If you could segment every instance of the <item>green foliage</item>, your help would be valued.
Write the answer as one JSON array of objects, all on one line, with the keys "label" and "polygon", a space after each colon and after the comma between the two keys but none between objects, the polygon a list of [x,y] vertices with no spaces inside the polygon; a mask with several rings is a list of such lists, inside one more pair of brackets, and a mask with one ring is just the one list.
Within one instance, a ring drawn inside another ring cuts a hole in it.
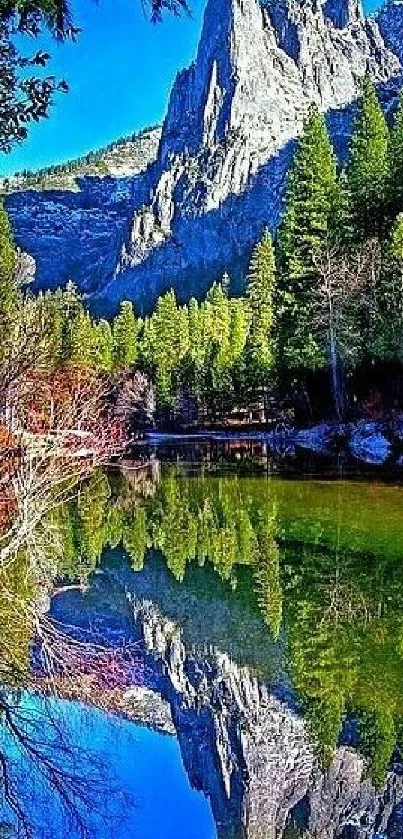
[{"label": "green foliage", "polygon": [[85,369],[90,369],[93,365],[93,327],[89,313],[83,309],[80,309],[72,321],[70,333],[70,360],[73,365]]},{"label": "green foliage", "polygon": [[76,319],[80,318],[83,311],[81,296],[73,282],[68,282],[64,291],[61,292],[60,301],[60,307],[62,322],[62,358],[63,362],[71,361],[73,350],[73,339],[74,327]]},{"label": "green foliage", "polygon": [[[93,339],[93,348],[92,358],[96,368],[101,370],[106,373],[111,372],[113,366],[114,356],[114,348],[112,330],[108,321],[101,319],[93,328],[94,332]],[[134,330],[136,330],[136,326],[133,326]]]},{"label": "green foliage", "polygon": [[280,631],[282,619],[282,587],[280,569],[280,554],[277,541],[278,535],[278,524],[276,510],[270,503],[267,509],[263,509],[258,516],[257,529],[257,565],[255,573],[255,590],[258,603],[265,621],[274,639],[278,638]]},{"label": "green foliage", "polygon": [[370,772],[371,778],[377,787],[381,787],[384,782],[389,768],[390,762],[397,738],[394,718],[388,707],[384,709],[378,708],[359,712],[360,740],[361,751],[370,760]]},{"label": "green foliage", "polygon": [[113,323],[113,362],[115,370],[126,370],[134,365],[137,357],[138,348],[137,345],[137,325],[132,303],[128,301],[123,301],[120,306],[120,310]]},{"label": "green foliage", "polygon": [[256,246],[252,254],[247,281],[246,296],[250,317],[250,322],[246,345],[246,357],[250,375],[255,383],[264,383],[273,368],[274,361],[273,344],[271,335],[274,318],[274,305],[273,301],[275,286],[275,278],[276,272],[274,251],[270,234],[266,231],[261,240]]},{"label": "green foliage", "polygon": [[376,291],[377,295],[372,339],[370,349],[372,355],[377,359],[403,362],[403,214],[400,214],[393,225],[390,237],[385,246],[381,275]]},{"label": "green foliage", "polygon": [[17,256],[12,236],[11,229],[7,214],[0,202],[0,337],[0,364],[7,357],[13,337],[17,317],[19,302],[19,291],[16,278]]},{"label": "green foliage", "polygon": [[2,625],[2,631],[0,637],[0,676],[3,689],[23,689],[26,685],[26,681],[30,672],[32,639],[34,631],[33,606],[38,594],[37,588],[28,571],[24,555],[21,553],[12,564],[0,569],[0,618]]},{"label": "green foliage", "polygon": [[79,552],[81,557],[82,567],[86,569],[88,574],[98,565],[107,536],[107,506],[110,496],[110,488],[106,475],[101,472],[95,472],[80,491],[77,505],[78,521],[78,534]]},{"label": "green foliage", "polygon": [[403,91],[400,96],[400,101],[394,124],[391,133],[389,149],[389,168],[390,172],[389,191],[389,198],[393,215],[403,211]]},{"label": "green foliage", "polygon": [[123,546],[129,557],[134,570],[141,570],[143,567],[145,554],[147,549],[148,543],[147,523],[146,512],[143,507],[132,512],[132,515],[126,518],[123,530]]},{"label": "green foliage", "polygon": [[[65,289],[39,294],[36,303],[28,303],[48,338],[48,366],[52,369],[68,365],[99,370],[106,374],[125,373],[135,366],[147,374],[155,387],[159,421],[212,422],[253,409],[267,409],[269,394],[307,392],[310,371],[329,369],[336,417],[344,416],[346,378],[363,362],[379,360],[403,362],[402,338],[403,302],[402,257],[403,221],[397,212],[403,155],[403,99],[397,113],[390,143],[388,129],[374,88],[367,80],[359,108],[347,166],[339,175],[324,117],[312,106],[297,144],[287,186],[285,209],[274,251],[270,234],[267,230],[253,250],[243,297],[229,298],[230,279],[227,275],[213,284],[203,301],[192,300],[179,306],[172,288],[158,299],[154,312],[143,321],[136,318],[131,301],[123,301],[113,323],[92,318],[72,282]],[[25,304],[14,279],[16,255],[5,210],[0,211],[0,327],[4,336],[3,351]]]},{"label": "green foliage", "polygon": [[124,528],[124,515],[123,511],[119,505],[115,503],[116,504],[108,504],[108,510],[106,516],[105,530],[106,538],[106,544],[113,549],[119,545],[122,539]]},{"label": "green foliage", "polygon": [[279,237],[279,250],[282,270],[291,281],[300,282],[302,290],[305,280],[315,276],[317,271],[317,261],[330,234],[332,220],[338,195],[338,188],[335,156],[330,141],[323,116],[320,115],[316,107],[312,107],[304,127],[304,131],[298,142],[288,181],[285,212],[281,223]]},{"label": "green foliage", "polygon": [[145,327],[147,335],[149,359],[155,373],[158,401],[161,408],[169,408],[173,402],[173,375],[175,367],[180,358],[179,352],[180,342],[184,340],[183,323],[181,333],[178,329],[179,321],[179,314],[174,291],[171,290],[158,299],[155,311],[150,321]]},{"label": "green foliage", "polygon": [[[151,494],[149,482],[138,490],[124,477],[117,485],[99,473],[86,483],[77,502],[53,512],[53,543],[65,545],[65,555],[58,569],[58,576],[84,580],[97,565],[103,548],[123,544],[133,569],[142,570],[149,548],[160,551],[174,578],[185,586],[201,584],[201,602],[205,603],[203,580],[216,574],[232,599],[236,598],[236,613],[242,621],[243,642],[235,653],[247,664],[253,645],[248,633],[259,631],[261,649],[260,666],[282,681],[285,669],[298,699],[324,766],[330,766],[346,717],[354,720],[359,749],[367,761],[367,772],[377,787],[383,784],[392,753],[402,730],[401,692],[403,680],[403,578],[399,560],[403,538],[400,492],[394,487],[375,487],[360,483],[317,482],[210,476],[187,477],[175,467],[163,471]],[[16,660],[26,667],[30,627],[23,626],[10,598],[0,599],[0,609],[4,612],[5,644],[9,622],[20,632]],[[183,602],[190,623],[199,592],[185,588]],[[20,599],[28,597],[26,573],[17,582]],[[205,575],[191,573],[190,565],[210,565]],[[218,610],[213,637],[220,628]],[[235,637],[235,627],[230,625],[230,641]],[[209,636],[207,626],[201,640]],[[281,629],[281,642],[275,645]]]},{"label": "green foliage", "polygon": [[347,183],[349,194],[351,221],[354,237],[374,234],[381,230],[384,222],[389,179],[389,134],[388,127],[373,84],[368,78],[365,84],[350,148],[350,155],[347,171]]},{"label": "green foliage", "polygon": [[279,352],[287,366],[314,368],[324,364],[323,348],[318,340],[313,327],[313,316],[318,303],[317,279],[319,262],[334,233],[334,221],[340,196],[335,157],[329,138],[324,120],[315,107],[312,107],[302,135],[298,142],[288,181],[285,212],[280,227],[278,242],[279,260],[281,269],[279,283]]}]

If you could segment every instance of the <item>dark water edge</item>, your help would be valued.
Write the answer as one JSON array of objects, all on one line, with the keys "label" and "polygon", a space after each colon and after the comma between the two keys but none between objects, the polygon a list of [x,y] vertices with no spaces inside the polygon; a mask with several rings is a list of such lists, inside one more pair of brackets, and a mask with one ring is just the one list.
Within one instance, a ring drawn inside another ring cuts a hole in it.
[{"label": "dark water edge", "polygon": [[243,431],[219,431],[201,430],[194,433],[149,432],[140,445],[136,445],[124,462],[128,467],[131,458],[151,456],[161,462],[187,464],[198,469],[201,464],[208,471],[232,470],[241,474],[251,472],[292,478],[308,478],[323,477],[336,480],[353,479],[390,481],[400,483],[403,479],[403,449],[398,441],[388,439],[380,432],[374,431],[371,423],[370,429],[359,429],[351,445],[347,442],[347,436],[342,434],[339,426],[320,425],[310,429],[290,430],[285,432]]}]

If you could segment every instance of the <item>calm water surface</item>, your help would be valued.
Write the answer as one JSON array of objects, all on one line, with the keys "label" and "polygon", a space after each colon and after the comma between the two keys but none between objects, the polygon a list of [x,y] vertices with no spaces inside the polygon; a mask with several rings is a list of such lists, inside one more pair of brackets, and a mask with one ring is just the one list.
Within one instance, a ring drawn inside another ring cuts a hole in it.
[{"label": "calm water surface", "polygon": [[[51,616],[73,634],[135,645],[141,687],[153,693],[169,718],[171,734],[164,734],[73,701],[47,701],[24,694],[18,701],[26,719],[41,718],[41,733],[66,774],[89,777],[84,804],[77,791],[77,812],[87,826],[88,836],[152,839],[265,839],[305,836],[321,839],[402,838],[403,832],[403,487],[373,480],[303,479],[267,475],[267,463],[250,472],[244,457],[237,466],[212,457],[202,463],[184,463],[183,451],[169,463],[155,460],[149,468],[94,476],[75,503],[57,512],[52,523],[65,547],[58,584],[80,580],[85,588],[60,590],[52,599]],[[7,736],[5,746],[14,763],[21,796],[28,801],[36,838],[79,836],[78,823],[64,812],[34,762]],[[68,747],[57,755],[55,730]]]}]

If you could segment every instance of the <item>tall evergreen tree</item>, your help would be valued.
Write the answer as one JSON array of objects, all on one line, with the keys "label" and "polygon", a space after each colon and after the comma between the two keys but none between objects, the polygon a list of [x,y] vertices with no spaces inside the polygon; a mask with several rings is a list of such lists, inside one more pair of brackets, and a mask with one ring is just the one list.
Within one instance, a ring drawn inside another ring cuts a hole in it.
[{"label": "tall evergreen tree", "polygon": [[154,356],[153,361],[156,372],[157,398],[161,408],[169,408],[173,401],[173,373],[178,360],[178,323],[179,317],[175,294],[172,289],[157,300],[157,305],[151,320],[153,329],[154,341]]},{"label": "tall evergreen tree", "polygon": [[286,207],[279,233],[279,251],[283,272],[294,281],[303,281],[316,273],[316,259],[322,252],[324,243],[329,236],[338,195],[338,185],[335,155],[329,138],[324,119],[313,105],[305,122],[303,134],[298,142],[288,181],[286,197]]},{"label": "tall evergreen tree", "polygon": [[77,539],[82,560],[82,572],[90,573],[95,567],[101,556],[107,534],[107,523],[111,492],[107,476],[100,472],[93,472],[89,480],[80,490],[77,504],[78,518]]},{"label": "tall evergreen tree", "polygon": [[374,289],[375,304],[373,337],[371,341],[370,352],[378,359],[403,362],[403,212],[397,218],[392,228],[390,237],[385,250],[382,268],[378,282],[378,287]]},{"label": "tall evergreen tree", "polygon": [[142,325],[139,336],[139,358],[140,362],[146,369],[148,373],[152,374],[154,371],[154,364],[156,340],[155,323],[153,317],[146,317]]},{"label": "tall evergreen tree", "polygon": [[110,372],[113,365],[113,339],[111,327],[108,321],[102,318],[93,328],[93,359],[96,367],[104,372]]},{"label": "tall evergreen tree", "polygon": [[61,289],[57,289],[56,292],[47,291],[45,294],[40,293],[37,298],[40,309],[41,324],[43,333],[48,336],[49,346],[49,366],[54,369],[62,365],[64,359],[64,341],[66,329],[63,297],[63,293]]},{"label": "tall evergreen tree", "polygon": [[214,410],[218,408],[220,412],[224,411],[228,399],[232,400],[233,392],[233,384],[231,372],[231,306],[227,295],[228,281],[224,276],[224,282],[214,283],[208,292],[203,312],[205,323],[205,364],[206,368],[204,378],[205,394]]},{"label": "tall evergreen tree", "polygon": [[132,303],[129,301],[123,301],[120,306],[120,310],[113,323],[113,351],[114,365],[115,369],[120,370],[127,369],[134,365],[137,358],[138,348],[137,335],[138,337],[138,329]]},{"label": "tall evergreen tree", "polygon": [[353,234],[359,237],[363,235],[373,235],[381,230],[384,221],[389,177],[389,130],[373,83],[367,78],[364,85],[355,127],[350,146],[350,154],[347,169],[347,183],[349,194],[350,211]]},{"label": "tall evergreen tree", "polygon": [[244,351],[248,336],[250,318],[248,309],[243,298],[230,299],[230,334],[229,338],[230,348],[230,360],[232,366],[241,358]]},{"label": "tall evergreen tree", "polygon": [[279,344],[283,361],[290,367],[315,367],[324,363],[323,350],[312,329],[312,313],[316,306],[318,265],[327,244],[335,235],[335,219],[338,215],[338,203],[340,199],[340,188],[337,176],[336,160],[323,117],[319,113],[316,107],[312,107],[305,123],[303,134],[298,142],[288,181],[285,213],[279,230],[278,247],[280,268],[279,287]]},{"label": "tall evergreen tree", "polygon": [[400,97],[399,105],[391,133],[389,159],[390,179],[389,196],[391,204],[391,209],[394,214],[403,211],[403,91]]},{"label": "tall evergreen tree", "polygon": [[249,332],[246,347],[247,362],[254,382],[263,385],[273,366],[274,357],[271,336],[274,315],[273,308],[273,298],[276,272],[274,251],[270,234],[266,231],[261,240],[256,246],[252,254],[247,281],[246,294],[250,315]]},{"label": "tall evergreen tree", "polygon": [[88,369],[92,367],[94,363],[93,350],[93,343],[94,335],[90,316],[87,310],[82,309],[78,313],[71,326],[71,343],[70,360],[73,365],[84,369]]}]

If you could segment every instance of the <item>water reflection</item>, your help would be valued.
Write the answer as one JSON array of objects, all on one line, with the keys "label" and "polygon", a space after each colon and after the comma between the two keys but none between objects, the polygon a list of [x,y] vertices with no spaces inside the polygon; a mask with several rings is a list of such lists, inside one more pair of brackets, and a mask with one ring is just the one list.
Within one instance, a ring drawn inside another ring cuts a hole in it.
[{"label": "water reflection", "polygon": [[[168,708],[190,784],[210,800],[218,837],[222,839],[266,839],[307,835],[321,839],[350,839],[402,835],[403,767],[401,753],[403,730],[403,488],[371,483],[288,480],[219,472],[215,469],[153,464],[147,469],[93,475],[75,502],[53,512],[49,523],[64,549],[57,573],[50,618],[72,638],[108,639],[108,644],[136,649],[137,665],[141,665],[141,686],[153,691]],[[86,696],[81,678],[77,681],[75,698],[104,704],[109,685],[103,685],[100,698]],[[61,672],[56,686],[60,696],[66,695],[72,684]],[[27,633],[19,645],[27,660]],[[114,685],[114,693],[128,689],[126,683]]]}]

